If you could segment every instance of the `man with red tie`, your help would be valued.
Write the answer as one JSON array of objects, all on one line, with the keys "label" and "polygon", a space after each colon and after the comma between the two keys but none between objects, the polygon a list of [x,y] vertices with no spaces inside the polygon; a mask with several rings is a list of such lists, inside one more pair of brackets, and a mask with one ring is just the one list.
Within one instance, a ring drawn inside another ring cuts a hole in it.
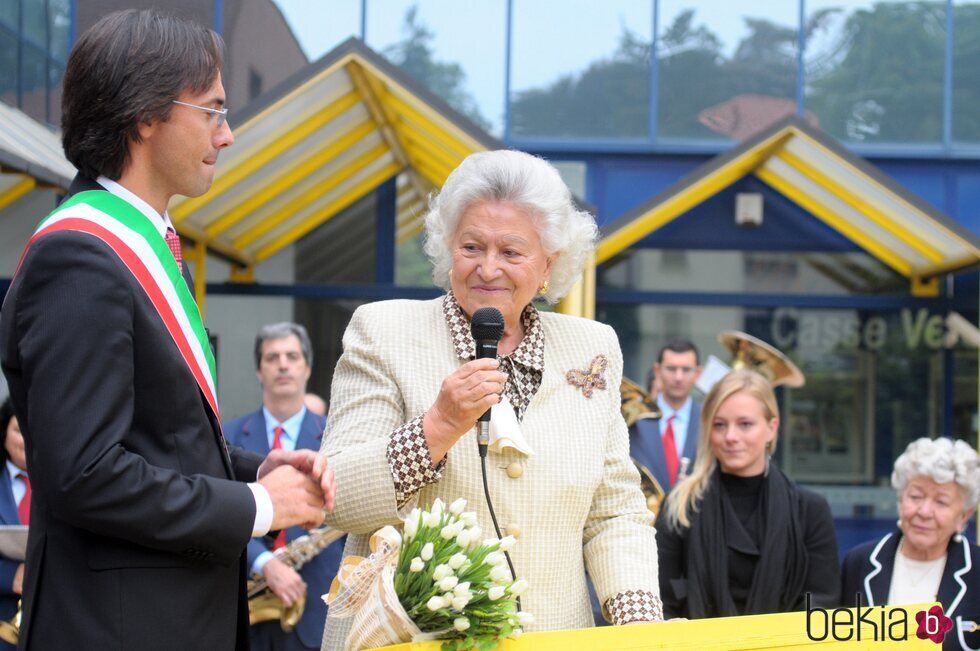
[{"label": "man with red tie", "polygon": [[700,411],[700,404],[690,396],[701,371],[699,351],[691,341],[684,339],[672,339],[664,344],[658,354],[657,362],[653,366],[653,373],[661,389],[655,400],[663,415],[660,420],[640,419],[630,429],[631,456],[648,468],[666,492],[676,485],[683,466],[693,463],[697,451]]},{"label": "man with red tie", "polygon": [[[9,397],[0,406],[0,435],[4,444],[0,447],[0,456],[4,461],[0,471],[0,524],[5,525],[29,524],[31,496],[31,489],[26,470],[26,460],[23,437]],[[24,564],[21,560],[0,556],[0,620],[10,620],[16,612],[23,585]],[[13,651],[15,646],[0,640],[0,651]]]},{"label": "man with red tie", "polygon": [[[263,455],[274,449],[295,450],[304,449],[319,450],[326,419],[305,407],[306,387],[312,371],[312,346],[306,329],[300,324],[284,322],[264,326],[258,332],[255,343],[256,374],[262,389],[262,408],[226,424],[225,433],[232,444]],[[320,648],[327,609],[320,597],[327,592],[340,564],[344,538],[334,542],[297,572],[274,555],[273,551],[306,533],[300,526],[280,531],[274,538],[253,539],[248,545],[247,560],[251,574],[263,574],[271,590],[288,606],[303,596],[307,597],[303,616],[292,633],[283,632],[278,620],[259,623],[251,627],[251,651],[303,651]]]}]

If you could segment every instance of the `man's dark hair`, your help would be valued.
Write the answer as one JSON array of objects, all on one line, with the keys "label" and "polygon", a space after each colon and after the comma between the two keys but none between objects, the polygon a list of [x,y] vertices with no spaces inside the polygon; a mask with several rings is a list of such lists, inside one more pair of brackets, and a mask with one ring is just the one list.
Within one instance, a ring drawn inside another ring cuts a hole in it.
[{"label": "man's dark hair", "polygon": [[662,363],[664,354],[667,350],[676,353],[694,352],[696,360],[696,364],[700,366],[700,354],[698,349],[693,342],[687,339],[679,338],[674,338],[666,342],[660,349],[657,356],[657,363]]},{"label": "man's dark hair", "polygon": [[254,350],[255,361],[257,369],[261,367],[262,349],[265,341],[285,338],[294,335],[299,339],[302,353],[307,364],[312,368],[313,360],[313,353],[311,341],[305,327],[299,324],[291,322],[282,322],[263,326],[256,335]]},{"label": "man's dark hair", "polygon": [[85,176],[95,180],[101,174],[118,181],[127,162],[129,142],[140,142],[138,125],[155,119],[167,120],[173,102],[182,91],[204,92],[214,83],[222,63],[223,40],[216,32],[200,24],[153,10],[125,10],[106,15],[82,35],[69,56],[63,82],[62,103],[63,145],[67,159]]}]

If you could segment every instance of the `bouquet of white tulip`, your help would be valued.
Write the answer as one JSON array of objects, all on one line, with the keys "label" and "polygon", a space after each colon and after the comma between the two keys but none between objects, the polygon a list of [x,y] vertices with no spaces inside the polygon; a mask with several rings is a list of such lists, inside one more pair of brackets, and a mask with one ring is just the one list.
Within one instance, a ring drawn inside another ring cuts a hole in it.
[{"label": "bouquet of white tulip", "polygon": [[528,613],[519,612],[515,600],[529,587],[524,579],[512,580],[504,553],[513,547],[516,541],[513,537],[484,539],[474,513],[465,511],[466,501],[459,498],[448,507],[437,498],[428,510],[414,509],[405,520],[402,536],[393,527],[385,527],[372,537],[372,555],[367,559],[345,559],[328,601],[334,615],[353,614],[355,619],[347,647],[350,651],[388,644],[429,639],[444,639],[443,651],[492,650],[505,636],[517,637],[534,618]]}]

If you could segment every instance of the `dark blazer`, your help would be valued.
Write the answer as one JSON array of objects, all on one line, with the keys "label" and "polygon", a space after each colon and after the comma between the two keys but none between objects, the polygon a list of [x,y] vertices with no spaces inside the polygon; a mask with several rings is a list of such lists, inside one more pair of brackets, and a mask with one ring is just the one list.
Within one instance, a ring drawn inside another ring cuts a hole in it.
[{"label": "dark blazer", "polygon": [[[803,590],[799,596],[798,610],[803,610],[805,593],[811,593],[814,604],[821,607],[832,607],[836,601],[834,596],[839,590],[838,557],[836,537],[829,505],[823,497],[810,490],[797,486],[799,498],[798,507],[804,534],[804,544],[807,552],[808,566]],[[657,538],[660,586],[665,618],[689,617],[687,606],[687,578],[686,573],[690,528],[673,528],[665,514],[657,519]],[[740,540],[729,532],[724,532],[717,537],[725,542],[730,549],[741,550]],[[754,567],[730,568],[730,574],[752,572]],[[764,527],[780,527],[786,524],[778,522],[766,522]],[[699,518],[696,512],[688,516],[693,520]],[[719,554],[728,552],[720,549]]]},{"label": "dark blazer", "polygon": [[[20,644],[21,649],[247,649],[247,609],[244,590],[244,549],[251,536],[255,513],[254,497],[243,481],[255,479],[261,456],[225,447],[218,423],[149,299],[119,258],[103,241],[84,233],[58,232],[41,237],[28,251],[6,297],[0,317],[0,361],[24,437],[33,491]],[[77,177],[70,191],[100,189],[93,181]]]},{"label": "dark blazer", "polygon": [[[333,543],[300,569],[300,574],[307,585],[307,597],[304,613],[295,630],[295,634],[306,648],[320,648],[327,611],[326,605],[320,597],[329,591],[330,585],[339,568],[346,536]],[[225,433],[230,443],[265,456],[270,451],[263,413],[260,409],[228,423],[225,427]],[[307,410],[300,429],[296,449],[308,449],[319,451],[326,418]],[[252,539],[247,546],[247,562],[249,569],[260,554],[271,550],[271,540],[267,539]],[[287,543],[307,533],[302,527],[294,526],[286,530]],[[272,623],[277,628],[279,623]]]},{"label": "dark blazer", "polygon": [[[20,596],[13,592],[12,588],[14,576],[21,562],[0,555],[0,620],[10,620],[15,614]],[[4,460],[0,457],[0,524],[7,525],[17,525],[21,524],[17,505],[12,492],[10,473]],[[5,651],[14,649],[13,645],[0,640],[0,651]]]},{"label": "dark blazer", "polygon": [[[670,491],[667,468],[664,456],[660,425],[661,420],[647,418],[636,421],[629,429],[631,456],[650,470],[665,492]],[[692,467],[696,456],[699,433],[699,422],[701,410],[701,406],[698,401],[692,400],[692,407],[684,447],[679,456],[690,459],[689,472]]]},{"label": "dark blazer", "polygon": [[[953,620],[954,626],[946,635],[943,645],[943,651],[980,650],[980,629],[972,630],[980,624],[980,547],[972,544],[965,537],[960,542],[950,539],[947,560],[940,583],[937,599],[942,605],[945,614]],[[861,595],[862,606],[877,606],[886,604],[891,582],[896,553],[902,534],[897,529],[879,540],[871,541],[854,548],[845,556],[842,567],[841,606],[852,607],[856,605],[856,593]],[[910,629],[914,635],[915,622],[911,622]]]}]

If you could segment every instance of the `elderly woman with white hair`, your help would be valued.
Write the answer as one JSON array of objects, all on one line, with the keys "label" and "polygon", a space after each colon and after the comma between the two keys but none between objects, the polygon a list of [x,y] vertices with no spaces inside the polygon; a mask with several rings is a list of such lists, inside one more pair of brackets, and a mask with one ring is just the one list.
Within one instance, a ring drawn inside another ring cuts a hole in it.
[{"label": "elderly woman with white hair", "polygon": [[[521,606],[535,617],[529,630],[569,629],[594,625],[584,571],[592,576],[607,615],[615,624],[662,619],[654,531],[629,454],[627,429],[619,411],[622,355],[615,332],[604,324],[536,309],[535,297],[555,304],[573,286],[594,246],[597,230],[592,216],[575,208],[569,191],[553,166],[541,159],[516,151],[493,151],[470,155],[451,174],[426,215],[426,252],[434,266],[434,280],[447,294],[430,301],[394,300],[365,305],[356,311],[344,336],[344,351],[334,374],[328,423],[322,446],[336,474],[337,505],[327,522],[350,533],[345,554],[367,555],[369,535],[384,525],[395,524],[416,505],[466,498],[484,532],[494,531],[482,488],[481,465],[474,429],[478,417],[492,407],[491,430],[504,432],[510,441],[491,442],[487,460],[489,493],[503,533],[519,539],[512,555],[517,576],[530,582]],[[497,359],[475,359],[470,320],[479,308],[496,307],[504,316]],[[346,621],[328,617],[323,649],[341,648],[346,635]]]},{"label": "elderly woman with white hair", "polygon": [[980,455],[965,442],[943,438],[935,439],[921,438],[912,442],[895,462],[891,483],[898,493],[898,529],[877,540],[856,547],[844,557],[841,605],[854,606],[859,598],[862,606],[897,605],[938,601],[942,604],[945,615],[952,619],[953,627],[945,636],[943,650],[980,649],[980,548],[968,540],[964,532],[980,498]]}]

